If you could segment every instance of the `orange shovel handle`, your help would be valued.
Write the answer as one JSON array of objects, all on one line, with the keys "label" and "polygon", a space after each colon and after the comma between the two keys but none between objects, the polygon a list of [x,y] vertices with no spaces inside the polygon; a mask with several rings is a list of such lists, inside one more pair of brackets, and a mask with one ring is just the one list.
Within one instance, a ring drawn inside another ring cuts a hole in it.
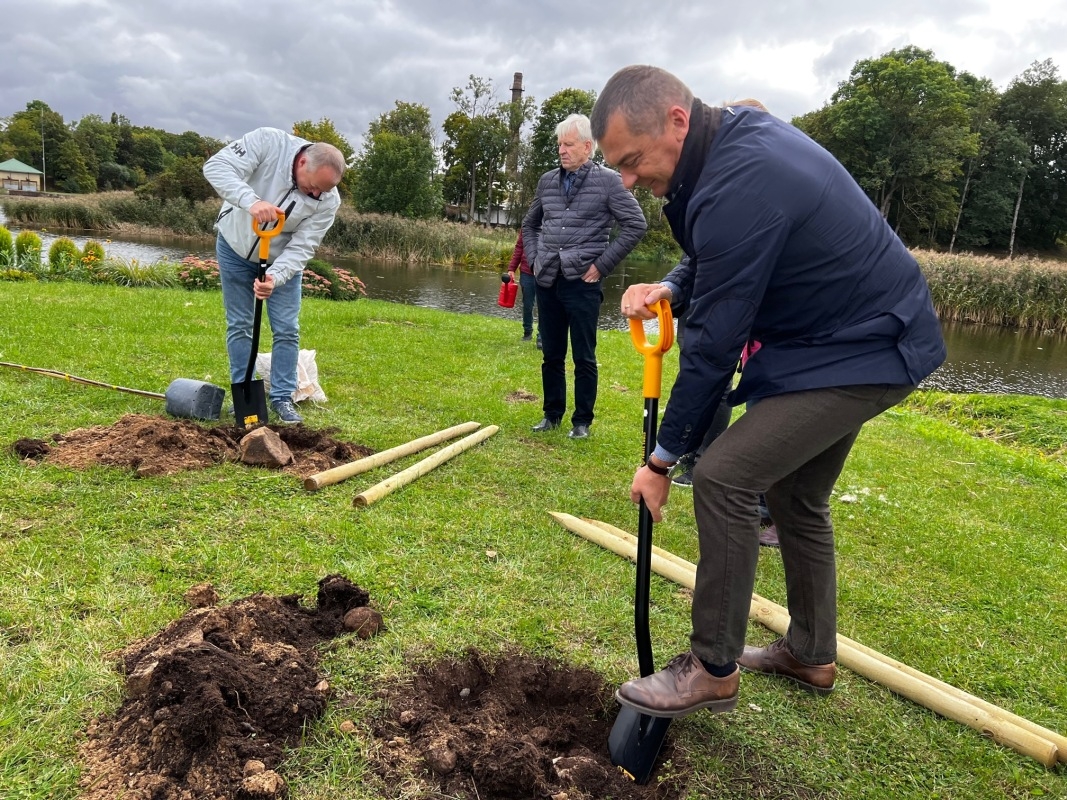
[{"label": "orange shovel handle", "polygon": [[631,338],[637,351],[645,356],[643,383],[643,397],[659,399],[661,393],[662,373],[662,356],[673,346],[674,338],[673,319],[669,303],[665,298],[648,307],[657,314],[659,329],[659,342],[653,343],[648,341],[642,320],[634,319],[629,320]]},{"label": "orange shovel handle", "polygon": [[275,227],[268,230],[264,230],[256,219],[252,217],[252,229],[259,238],[259,256],[260,260],[265,262],[269,256],[270,246],[270,239],[281,233],[285,222],[285,214],[279,211]]}]

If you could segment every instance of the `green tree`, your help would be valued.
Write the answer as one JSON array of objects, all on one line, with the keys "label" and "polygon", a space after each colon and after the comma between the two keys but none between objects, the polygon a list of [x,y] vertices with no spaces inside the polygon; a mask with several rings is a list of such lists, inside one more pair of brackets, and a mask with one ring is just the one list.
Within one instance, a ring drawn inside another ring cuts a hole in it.
[{"label": "green tree", "polygon": [[931,238],[939,228],[949,228],[954,222],[957,206],[953,183],[960,173],[963,160],[977,152],[977,135],[971,132],[966,93],[956,82],[954,69],[945,62],[936,61],[931,52],[911,46],[858,62],[834,94],[829,106],[794,120],[795,124],[822,144],[841,161],[889,221],[907,239]]},{"label": "green tree", "polygon": [[450,201],[467,205],[470,220],[475,219],[480,186],[484,188],[491,207],[492,203],[491,193],[495,179],[493,166],[500,167],[508,144],[500,145],[501,130],[506,141],[508,135],[507,124],[493,107],[494,103],[492,81],[470,74],[466,87],[453,87],[451,99],[458,109],[445,120],[444,126],[445,144],[442,152],[445,165],[445,195]]},{"label": "green tree", "polygon": [[559,166],[558,145],[556,134],[556,126],[570,115],[576,113],[588,116],[591,112],[596,99],[596,92],[572,88],[566,88],[552,95],[543,102],[533,128],[531,139],[531,150],[528,168],[534,172],[533,186],[544,172]]},{"label": "green tree", "polygon": [[133,146],[132,167],[139,167],[148,176],[158,175],[163,172],[167,165],[166,158],[167,153],[159,136],[154,131],[137,129],[132,132]]},{"label": "green tree", "polygon": [[53,167],[53,179],[56,186],[68,192],[83,193],[95,192],[97,187],[95,177],[89,170],[82,152],[74,138],[70,137],[61,143]]},{"label": "green tree", "polygon": [[[555,131],[558,124],[573,113],[589,115],[596,100],[596,92],[572,88],[567,88],[557,92],[542,102],[536,117],[528,143],[520,155],[522,167],[518,188],[514,200],[516,221],[521,221],[536,191],[538,181],[544,173],[559,166],[558,143]],[[592,158],[598,162],[602,162],[602,156],[596,151]]]},{"label": "green tree", "polygon": [[173,164],[139,190],[164,200],[182,198],[192,202],[198,202],[215,197],[216,193],[203,175],[204,158],[198,155],[188,155],[175,159]]},{"label": "green tree", "polygon": [[396,214],[411,218],[430,218],[440,214],[442,201],[439,182],[435,180],[436,156],[430,111],[426,106],[396,101],[394,110],[383,114],[370,123],[367,137],[353,169],[355,206],[364,211]]},{"label": "green tree", "polygon": [[61,115],[54,111],[44,101],[34,100],[27,104],[26,109],[13,114],[7,129],[4,133],[5,140],[13,151],[13,157],[29,165],[42,170],[45,174],[45,188],[50,183],[54,184],[54,168],[60,157],[60,149],[64,142],[70,140],[72,135]]},{"label": "green tree", "polygon": [[[334,145],[340,150],[344,157],[346,165],[351,165],[354,159],[355,151],[345,137],[338,132],[334,124],[329,118],[323,117],[316,123],[312,123],[310,119],[295,122],[293,126],[293,134],[312,142],[323,142]],[[356,179],[352,170],[347,170],[337,189],[343,198],[352,198]]]},{"label": "green tree", "polygon": [[1034,63],[1009,85],[1002,96],[996,117],[998,122],[1017,131],[1027,150],[1027,157],[1017,183],[1015,202],[1008,245],[1009,255],[1014,254],[1017,234],[1028,247],[1052,248],[1067,231],[1067,82],[1059,80],[1056,67],[1050,60]]},{"label": "green tree", "polygon": [[956,81],[967,95],[966,103],[970,118],[970,131],[977,136],[977,147],[974,154],[965,161],[961,177],[957,184],[958,198],[958,208],[948,245],[949,253],[953,252],[960,233],[960,228],[978,169],[984,160],[989,158],[991,143],[996,139],[996,124],[993,119],[993,115],[999,102],[999,94],[990,80],[984,78],[980,79],[964,71]]},{"label": "green tree", "polygon": [[115,128],[106,122],[98,115],[86,115],[74,126],[73,135],[83,155],[87,168],[94,178],[98,186],[101,184],[100,175],[103,164],[115,162],[118,136]]}]

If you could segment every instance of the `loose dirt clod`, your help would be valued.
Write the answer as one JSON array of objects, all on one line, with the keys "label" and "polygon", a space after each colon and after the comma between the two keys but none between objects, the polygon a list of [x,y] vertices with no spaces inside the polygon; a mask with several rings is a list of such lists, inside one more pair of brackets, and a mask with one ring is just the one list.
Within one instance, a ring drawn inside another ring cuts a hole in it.
[{"label": "loose dirt clod", "polygon": [[418,668],[410,679],[381,691],[389,710],[374,732],[380,743],[375,759],[388,790],[408,796],[465,798],[469,800],[542,800],[553,796],[579,800],[608,797],[618,800],[672,800],[682,794],[679,776],[688,772],[670,738],[665,742],[659,763],[672,760],[670,773],[657,776],[646,786],[637,786],[611,764],[606,742],[618,711],[610,691],[598,673],[513,653],[493,661],[472,650],[464,660],[441,662]]},{"label": "loose dirt clod", "polygon": [[127,677],[127,697],[114,717],[102,717],[91,724],[81,751],[83,800],[110,800],[118,796],[132,800],[201,800],[233,798],[240,800],[282,800],[288,793],[285,779],[276,771],[287,747],[297,746],[304,726],[322,714],[330,695],[328,685],[316,669],[318,644],[343,633],[343,615],[358,603],[367,603],[368,593],[338,574],[320,580],[317,606],[313,609],[302,606],[298,595],[276,597],[258,594],[222,606],[192,609],[156,635],[112,655],[118,667]]},{"label": "loose dirt clod", "polygon": [[[126,415],[110,426],[98,426],[53,434],[48,441],[22,438],[12,445],[13,451],[26,463],[45,461],[79,469],[100,465],[130,469],[140,476],[169,475],[188,470],[202,469],[224,462],[239,462],[241,440],[252,431],[230,426],[205,427],[191,420],[179,420],[160,416]],[[372,449],[331,438],[332,430],[316,430],[303,426],[266,426],[293,455],[284,471],[302,478],[374,453]]]},{"label": "loose dirt clod", "polygon": [[346,630],[354,632],[362,639],[367,639],[377,634],[382,625],[382,615],[374,609],[365,606],[354,608],[344,616],[344,626]]}]

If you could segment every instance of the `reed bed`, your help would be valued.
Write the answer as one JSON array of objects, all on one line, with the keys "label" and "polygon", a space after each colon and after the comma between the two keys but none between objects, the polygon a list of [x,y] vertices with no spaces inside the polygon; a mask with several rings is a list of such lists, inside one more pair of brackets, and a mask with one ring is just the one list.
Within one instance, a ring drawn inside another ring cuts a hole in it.
[{"label": "reed bed", "polygon": [[971,254],[948,254],[925,251],[913,251],[929,282],[935,306],[942,319],[1060,333],[1067,333],[1067,262],[1032,258],[1018,258],[1011,260]]},{"label": "reed bed", "polygon": [[[1012,260],[968,253],[948,254],[922,250],[913,250],[930,284],[935,306],[943,319],[1067,334],[1067,262],[1027,257]],[[511,255],[517,232],[509,228],[492,229],[442,220],[414,220],[388,215],[362,213],[345,204],[324,240],[322,250],[329,255],[392,261],[503,268]],[[11,222],[54,229],[113,231],[135,226],[160,232],[209,237],[220,205],[217,199],[194,204],[180,199],[166,201],[133,192],[113,192],[65,198],[4,199],[1,206]]]}]

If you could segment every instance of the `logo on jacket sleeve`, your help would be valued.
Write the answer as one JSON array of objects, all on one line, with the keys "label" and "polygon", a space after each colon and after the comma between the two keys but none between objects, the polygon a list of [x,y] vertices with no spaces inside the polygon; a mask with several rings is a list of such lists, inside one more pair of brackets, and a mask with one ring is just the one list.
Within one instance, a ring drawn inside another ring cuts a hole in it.
[{"label": "logo on jacket sleeve", "polygon": [[246,154],[246,150],[242,146],[240,141],[236,141],[230,145],[230,149],[243,158]]}]

